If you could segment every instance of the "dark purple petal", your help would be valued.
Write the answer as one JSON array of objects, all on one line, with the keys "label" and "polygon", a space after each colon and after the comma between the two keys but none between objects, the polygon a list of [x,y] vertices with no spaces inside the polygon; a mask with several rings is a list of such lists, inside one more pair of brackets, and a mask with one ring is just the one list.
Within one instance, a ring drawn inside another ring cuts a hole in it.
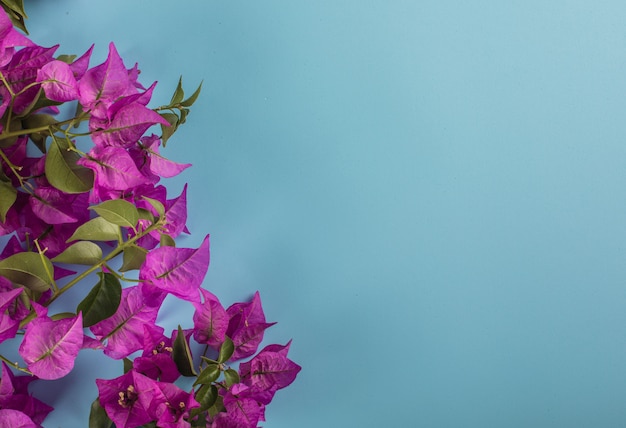
[{"label": "dark purple petal", "polygon": [[152,380],[132,370],[127,373],[117,378],[109,380],[96,379],[96,383],[99,393],[99,401],[109,417],[115,424],[117,428],[135,428],[153,420],[152,416],[148,414],[147,408],[142,403],[146,402],[149,403],[155,399],[155,393],[160,391],[153,380]]}]

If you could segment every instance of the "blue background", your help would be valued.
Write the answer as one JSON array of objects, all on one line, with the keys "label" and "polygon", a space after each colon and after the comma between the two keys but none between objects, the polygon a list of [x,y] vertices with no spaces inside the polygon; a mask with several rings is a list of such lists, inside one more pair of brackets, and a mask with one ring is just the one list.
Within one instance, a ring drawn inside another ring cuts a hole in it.
[{"label": "blue background", "polygon": [[[354,0],[282,1],[37,1],[27,2],[32,40],[42,45],[62,44],[58,52],[80,54],[96,42],[92,66],[104,61],[109,41],[114,41],[128,67],[139,61],[144,84],[159,80],[152,106],[169,101],[180,73],[189,92],[204,80],[203,92],[185,126],[170,141],[164,155],[195,166],[167,185],[174,196],[189,182],[190,235],[178,245],[195,247],[210,232],[213,257],[205,285],[227,305],[260,291],[268,320],[279,323],[267,332],[267,343],[293,341],[290,356],[304,367],[295,384],[279,393],[267,411],[267,428],[352,427],[622,427],[626,425],[626,201],[626,3],[618,1],[358,1]],[[120,364],[83,351],[71,376],[53,384],[40,382],[35,393],[58,409],[47,420],[46,427],[86,427],[88,408],[97,390],[85,379],[119,375]],[[190,323],[190,307],[167,306],[160,317],[167,326]]]}]

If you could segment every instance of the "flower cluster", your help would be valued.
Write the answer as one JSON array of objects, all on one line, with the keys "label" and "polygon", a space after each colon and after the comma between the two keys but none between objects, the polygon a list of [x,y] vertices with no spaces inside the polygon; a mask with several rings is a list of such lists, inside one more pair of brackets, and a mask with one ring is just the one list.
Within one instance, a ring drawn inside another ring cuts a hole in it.
[{"label": "flower cluster", "polygon": [[[256,427],[277,390],[292,384],[301,367],[288,358],[289,345],[270,345],[258,351],[268,326],[258,292],[251,300],[224,307],[215,295],[201,287],[210,259],[208,234],[198,248],[177,248],[174,238],[188,232],[186,186],[178,197],[169,197],[160,179],[176,176],[191,165],[173,162],[162,155],[160,149],[185,120],[200,91],[200,87],[187,99],[180,80],[169,104],[155,109],[148,107],[156,82],[147,88],[138,81],[138,66],[127,67],[112,43],[104,63],[89,67],[93,46],[80,57],[55,54],[57,47],[38,46],[14,27],[10,16],[0,8],[0,233],[6,243],[0,254],[0,345],[16,344],[24,364],[14,363],[2,354],[2,377],[0,381],[0,427],[39,427],[52,408],[28,394],[28,383],[35,379],[58,379],[70,373],[80,350],[91,349],[124,362],[124,374],[115,379],[96,379],[99,395],[92,405],[89,426],[140,427]],[[193,328],[175,330],[168,335],[157,323],[159,308],[169,294],[193,307]],[[50,315],[51,306],[74,285],[95,282],[75,309]],[[60,106],[72,104],[76,115],[61,119]],[[187,391],[177,382],[181,376],[196,379]],[[204,354],[195,360],[190,350],[204,344]],[[28,375],[15,376],[12,370],[20,370]],[[160,127],[160,135],[147,131]]]}]

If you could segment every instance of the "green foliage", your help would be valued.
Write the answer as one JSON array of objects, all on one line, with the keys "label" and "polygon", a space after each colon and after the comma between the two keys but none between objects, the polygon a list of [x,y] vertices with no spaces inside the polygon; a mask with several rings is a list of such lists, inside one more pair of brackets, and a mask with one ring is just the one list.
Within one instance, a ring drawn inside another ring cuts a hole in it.
[{"label": "green foliage", "polygon": [[101,261],[103,255],[102,250],[97,244],[89,241],[79,241],[70,246],[60,254],[52,259],[52,262],[59,263],[90,265],[94,265]]},{"label": "green foliage", "polygon": [[49,289],[52,283],[51,275],[53,270],[52,262],[44,255],[33,252],[22,252],[10,256],[0,261],[0,276],[4,276],[10,280],[15,284],[37,292],[43,292]]},{"label": "green foliage", "polygon": [[114,275],[109,273],[99,272],[98,275],[100,279],[83,301],[80,302],[77,308],[77,312],[82,311],[83,317],[83,327],[89,327],[113,315],[119,306],[121,300],[122,290],[120,282]]}]

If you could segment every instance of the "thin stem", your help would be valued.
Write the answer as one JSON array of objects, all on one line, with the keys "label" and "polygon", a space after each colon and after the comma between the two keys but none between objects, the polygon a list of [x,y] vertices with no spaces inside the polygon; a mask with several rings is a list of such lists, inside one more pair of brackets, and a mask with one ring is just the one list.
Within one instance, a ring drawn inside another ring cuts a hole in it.
[{"label": "thin stem", "polygon": [[118,246],[108,254],[99,262],[84,271],[57,291],[43,306],[48,306],[59,297],[72,287],[103,266],[109,261],[121,253],[124,249],[132,244],[142,237],[149,233],[162,227],[161,221],[160,221],[150,226],[141,234],[136,235]]},{"label": "thin stem", "polygon": [[12,361],[0,354],[0,360],[4,361],[6,363],[10,366],[20,371],[32,376],[34,374],[27,369],[22,367],[20,367],[18,363]]},{"label": "thin stem", "polygon": [[40,256],[42,263],[43,266],[54,290],[54,292],[58,292],[58,287],[54,279],[54,277],[53,272],[50,271],[49,266],[46,262],[45,257],[44,259],[44,254],[47,250],[47,248],[46,247],[43,251],[41,248],[39,244],[38,239],[35,239],[34,242]]}]

